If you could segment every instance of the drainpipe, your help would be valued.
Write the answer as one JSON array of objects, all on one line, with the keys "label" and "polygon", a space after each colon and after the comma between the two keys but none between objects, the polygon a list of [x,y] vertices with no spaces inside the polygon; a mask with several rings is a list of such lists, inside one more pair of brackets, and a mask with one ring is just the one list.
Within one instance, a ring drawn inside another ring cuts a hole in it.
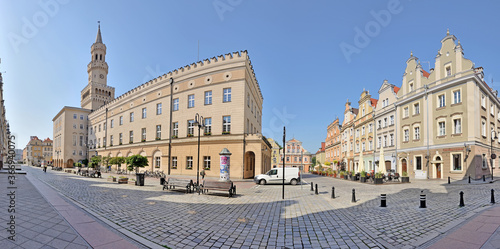
[{"label": "drainpipe", "polygon": [[[373,169],[375,173],[376,171],[375,166],[376,168],[375,159],[376,147],[377,143],[376,138],[376,129],[375,114],[375,110],[373,110],[373,140],[373,160],[372,165],[373,163]],[[381,160],[379,157],[379,166],[380,168],[380,164]],[[382,144],[381,145],[382,147]],[[385,160],[384,161],[385,163]]]},{"label": "drainpipe", "polygon": [[428,98],[428,85],[424,85],[425,92],[426,108],[426,115],[427,137],[427,153],[426,157],[427,161],[426,160],[427,170],[427,179],[430,179],[429,174],[430,155],[429,148],[429,110],[428,112],[429,107]]},{"label": "drainpipe", "polygon": [[[394,113],[395,113],[394,117],[395,127],[394,129],[395,133],[394,137],[396,141],[395,142],[395,151],[396,169],[395,168],[396,172],[398,168],[398,158],[397,143],[398,139],[396,138],[398,137],[397,133],[398,129],[397,118],[397,104],[395,103],[394,105],[395,109]],[[401,172],[400,172],[401,174],[403,173]]]}]

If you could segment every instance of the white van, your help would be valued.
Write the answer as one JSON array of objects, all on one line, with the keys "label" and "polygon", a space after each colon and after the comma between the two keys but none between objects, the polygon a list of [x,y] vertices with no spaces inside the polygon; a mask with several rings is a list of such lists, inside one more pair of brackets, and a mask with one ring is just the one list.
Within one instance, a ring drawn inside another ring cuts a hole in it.
[{"label": "white van", "polygon": [[[282,184],[283,180],[283,168],[273,168],[266,173],[264,174],[258,175],[254,177],[254,182],[262,185],[269,184]],[[299,168],[295,167],[289,167],[285,168],[285,182],[286,184],[290,183],[292,185],[296,185],[300,180],[300,172]]]}]

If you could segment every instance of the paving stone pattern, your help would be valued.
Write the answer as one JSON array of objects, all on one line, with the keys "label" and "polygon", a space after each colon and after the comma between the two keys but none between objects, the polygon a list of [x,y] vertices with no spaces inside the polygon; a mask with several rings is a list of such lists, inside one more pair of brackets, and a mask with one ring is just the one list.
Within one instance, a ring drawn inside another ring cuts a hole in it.
[{"label": "paving stone pattern", "polygon": [[[141,187],[108,182],[104,179],[86,178],[62,172],[49,171],[45,174],[36,168],[25,167],[28,172],[66,196],[114,223],[157,244],[177,248],[405,248],[425,247],[430,241],[435,240],[466,219],[489,207],[490,188],[495,188],[500,193],[499,183],[470,185],[458,184],[447,185],[445,181],[415,181],[410,184],[387,184],[378,186],[306,174],[304,181],[318,183],[321,193],[317,195],[310,191],[310,186],[286,186],[285,200],[281,199],[281,185],[256,185],[246,182],[237,182],[238,194],[235,198],[227,198],[227,194],[211,194],[207,195],[185,194],[180,191],[162,191],[157,179],[147,179],[146,186]],[[420,190],[427,194],[427,209],[418,209]],[[380,208],[380,193],[387,194],[387,208]],[[460,190],[465,192],[465,207],[458,208]],[[356,189],[356,203],[351,203],[352,188]],[[335,186],[337,198],[331,199],[331,186]]]},{"label": "paving stone pattern", "polygon": [[[7,195],[9,192],[7,181],[8,174],[0,174],[0,193],[1,199],[0,215],[1,233],[0,248],[24,248],[28,249],[39,248],[91,248],[81,236],[77,233],[72,228],[60,214],[55,211],[51,205],[47,202],[33,185],[28,181],[24,175],[16,175],[15,204],[15,213],[8,213],[9,200]],[[11,235],[6,230],[11,214],[15,215],[16,231],[15,242],[6,238]]]}]

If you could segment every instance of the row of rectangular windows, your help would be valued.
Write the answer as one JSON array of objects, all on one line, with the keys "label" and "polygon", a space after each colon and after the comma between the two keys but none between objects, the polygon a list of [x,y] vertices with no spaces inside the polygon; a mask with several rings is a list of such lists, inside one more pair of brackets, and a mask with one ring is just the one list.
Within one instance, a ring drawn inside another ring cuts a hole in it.
[{"label": "row of rectangular windows", "polygon": [[[223,116],[223,125],[222,134],[230,134],[231,130],[231,116]],[[211,135],[212,129],[212,118],[204,118],[204,124],[203,131],[205,136]],[[187,137],[193,137],[195,128],[195,120],[187,120]],[[172,125],[173,130],[172,131],[172,138],[178,138],[178,133],[179,123],[175,121]],[[161,125],[156,125],[156,133],[155,140],[161,140]],[[146,135],[147,135],[146,128],[141,128],[141,142],[145,142],[147,138]],[[129,131],[129,143],[133,143],[134,133],[133,131]],[[101,138],[98,138],[98,140],[94,139],[93,143],[95,147],[96,146],[100,147]],[[119,133],[119,145],[123,144],[123,133]],[[110,136],[110,146],[114,145],[113,144],[113,135]],[[103,138],[103,146],[106,146],[106,138]]]}]

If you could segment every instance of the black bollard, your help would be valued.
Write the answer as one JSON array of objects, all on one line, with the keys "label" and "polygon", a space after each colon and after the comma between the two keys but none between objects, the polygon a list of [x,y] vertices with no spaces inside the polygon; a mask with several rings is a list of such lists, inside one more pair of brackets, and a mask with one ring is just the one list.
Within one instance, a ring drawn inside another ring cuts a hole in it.
[{"label": "black bollard", "polygon": [[331,198],[335,198],[335,187],[332,186],[332,191]]},{"label": "black bollard", "polygon": [[468,181],[469,185],[471,182],[471,178],[469,174]]},{"label": "black bollard", "polygon": [[450,184],[450,177],[448,177],[448,184]]},{"label": "black bollard", "polygon": [[485,182],[485,175],[483,175],[483,182]]},{"label": "black bollard", "polygon": [[463,196],[464,194],[462,190],[459,194],[460,196],[460,204],[459,205],[460,207],[464,207],[465,206]]},{"label": "black bollard", "polygon": [[380,207],[387,207],[386,202],[386,194],[381,194],[381,203]]},{"label": "black bollard", "polygon": [[354,202],[356,202],[355,193],[355,189],[353,189],[352,192],[352,202],[356,203]]},{"label": "black bollard", "polygon": [[420,207],[418,208],[426,208],[426,196],[427,195],[423,194],[423,190],[422,189],[420,196]]},{"label": "black bollard", "polygon": [[311,182],[311,191],[314,191],[313,182]]},{"label": "black bollard", "polygon": [[494,191],[494,189],[491,189],[491,204],[495,204]]},{"label": "black bollard", "polygon": [[315,194],[318,195],[318,184],[315,184]]}]

